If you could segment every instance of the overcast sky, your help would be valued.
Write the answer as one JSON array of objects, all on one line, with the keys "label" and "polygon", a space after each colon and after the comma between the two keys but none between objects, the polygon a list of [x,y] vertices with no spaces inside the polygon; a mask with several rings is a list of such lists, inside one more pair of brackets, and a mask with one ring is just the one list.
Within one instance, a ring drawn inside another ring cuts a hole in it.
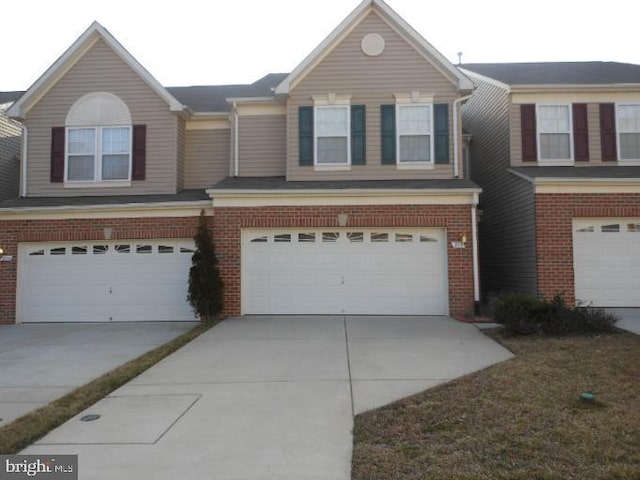
[{"label": "overcast sky", "polygon": [[[290,72],[358,4],[360,0],[176,0],[170,3],[147,0],[17,0],[3,2],[1,32],[4,45],[0,67],[0,91],[25,90],[57,59],[94,20],[100,21],[164,86],[251,83],[268,72]],[[456,63],[458,51],[463,52],[463,62],[566,61],[602,60],[640,64],[640,43],[637,36],[637,11],[630,11],[631,0],[609,0],[605,2],[586,2],[582,0],[537,0],[525,2],[494,0],[388,0],[388,4],[449,59]]]}]

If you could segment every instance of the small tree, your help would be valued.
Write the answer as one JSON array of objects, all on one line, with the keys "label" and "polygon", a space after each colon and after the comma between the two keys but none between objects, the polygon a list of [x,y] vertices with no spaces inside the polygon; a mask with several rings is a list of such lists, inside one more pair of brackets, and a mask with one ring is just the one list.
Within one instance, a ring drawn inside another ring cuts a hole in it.
[{"label": "small tree", "polygon": [[198,230],[194,238],[196,249],[192,257],[192,264],[189,274],[189,287],[187,299],[191,305],[195,314],[200,316],[203,321],[210,320],[223,311],[223,282],[219,270],[212,235],[207,223],[204,211],[202,211],[199,218]]}]

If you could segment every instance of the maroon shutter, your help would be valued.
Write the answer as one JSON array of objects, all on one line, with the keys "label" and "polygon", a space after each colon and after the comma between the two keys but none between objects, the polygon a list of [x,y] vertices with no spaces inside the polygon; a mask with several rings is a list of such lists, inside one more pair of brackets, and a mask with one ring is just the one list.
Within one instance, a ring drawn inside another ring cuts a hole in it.
[{"label": "maroon shutter", "polygon": [[574,147],[574,155],[575,161],[579,161],[584,162],[589,161],[588,126],[587,113],[587,104],[572,104],[573,127]]},{"label": "maroon shutter", "polygon": [[132,172],[132,180],[145,180],[146,162],[146,125],[134,125],[133,127]]},{"label": "maroon shutter", "polygon": [[59,183],[64,181],[65,151],[65,127],[52,127],[51,144],[51,155],[50,178],[51,183]]},{"label": "maroon shutter", "polygon": [[533,162],[537,161],[536,130],[536,115],[535,104],[522,104],[521,108],[522,151],[523,161],[528,162]]},{"label": "maroon shutter", "polygon": [[601,136],[602,158],[603,161],[617,161],[615,114],[615,105],[612,103],[602,103],[600,106],[600,128]]}]

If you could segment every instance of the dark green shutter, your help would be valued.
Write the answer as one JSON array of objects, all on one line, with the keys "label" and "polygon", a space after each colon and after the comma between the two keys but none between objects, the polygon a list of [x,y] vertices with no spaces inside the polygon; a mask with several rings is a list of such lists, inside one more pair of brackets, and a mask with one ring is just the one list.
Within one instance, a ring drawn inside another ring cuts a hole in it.
[{"label": "dark green shutter", "polygon": [[448,116],[449,104],[434,104],[434,132],[435,164],[445,164],[449,163],[449,125]]},{"label": "dark green shutter", "polygon": [[382,164],[396,164],[396,105],[381,105],[381,156]]},{"label": "dark green shutter", "polygon": [[352,165],[366,165],[366,155],[365,134],[366,128],[365,109],[365,105],[355,105],[351,107],[351,161]]},{"label": "dark green shutter", "polygon": [[313,106],[303,106],[299,108],[299,166],[313,166],[314,150]]}]

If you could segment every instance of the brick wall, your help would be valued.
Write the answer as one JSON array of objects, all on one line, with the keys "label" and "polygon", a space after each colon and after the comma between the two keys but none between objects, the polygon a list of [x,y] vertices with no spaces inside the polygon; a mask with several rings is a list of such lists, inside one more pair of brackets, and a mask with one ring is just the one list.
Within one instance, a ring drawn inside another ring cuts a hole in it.
[{"label": "brick wall", "polygon": [[104,228],[112,228],[111,240],[124,239],[185,238],[194,237],[197,227],[198,217],[185,217],[175,218],[162,218],[87,219],[67,220],[30,220],[0,221],[0,245],[4,246],[6,255],[13,255],[13,262],[0,262],[0,324],[10,324],[15,322],[16,302],[17,263],[17,247],[19,242],[81,241],[86,240],[104,240]]},{"label": "brick wall", "polygon": [[558,293],[563,293],[568,303],[573,305],[575,298],[573,259],[572,218],[620,217],[640,217],[640,194],[537,194],[535,199],[536,219],[536,246],[538,277],[538,295],[548,298]]},{"label": "brick wall", "polygon": [[[214,208],[214,238],[222,276],[225,283],[225,313],[229,315],[239,315],[241,308],[240,255],[241,243],[241,228],[313,228],[338,227],[338,215],[345,212],[348,216],[347,227],[446,227],[448,236],[447,243],[449,294],[450,314],[463,314],[473,311],[473,274],[471,241],[471,212],[469,206],[445,205],[435,206],[368,206],[322,207],[318,206],[300,207]],[[450,242],[459,239],[465,234],[468,240],[467,249],[452,249]]]}]

